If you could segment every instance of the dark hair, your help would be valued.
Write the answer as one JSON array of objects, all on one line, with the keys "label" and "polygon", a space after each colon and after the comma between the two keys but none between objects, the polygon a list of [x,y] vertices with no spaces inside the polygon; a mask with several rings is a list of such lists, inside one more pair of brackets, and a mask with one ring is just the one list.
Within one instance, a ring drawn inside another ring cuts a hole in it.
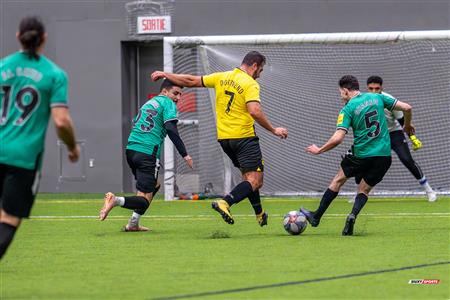
[{"label": "dark hair", "polygon": [[167,79],[164,79],[160,87],[160,92],[164,89],[170,90],[171,88],[175,86],[178,87],[182,88],[182,87],[178,85]]},{"label": "dark hair", "polygon": [[380,87],[383,83],[383,79],[379,76],[371,76],[369,77],[368,77],[367,81],[367,85],[371,84],[372,83],[380,84]]},{"label": "dark hair", "polygon": [[259,66],[260,66],[267,61],[266,60],[265,56],[260,53],[256,51],[252,51],[248,53],[247,53],[244,58],[242,62],[242,64],[249,66],[253,65],[255,63]]},{"label": "dark hair", "polygon": [[356,77],[351,75],[346,75],[340,78],[339,83],[340,88],[346,88],[349,90],[359,90],[359,83]]},{"label": "dark hair", "polygon": [[18,38],[23,48],[30,58],[39,59],[39,55],[37,53],[37,49],[41,46],[44,41],[45,29],[44,25],[38,16],[31,16],[25,18],[21,20],[19,27],[19,34]]}]

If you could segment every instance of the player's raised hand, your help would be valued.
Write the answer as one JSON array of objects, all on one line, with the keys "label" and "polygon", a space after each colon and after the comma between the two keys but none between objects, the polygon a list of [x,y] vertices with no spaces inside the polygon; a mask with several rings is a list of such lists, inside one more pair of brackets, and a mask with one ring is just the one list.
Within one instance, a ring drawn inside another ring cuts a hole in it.
[{"label": "player's raised hand", "polygon": [[162,79],[166,77],[165,73],[162,71],[154,71],[151,75],[151,79],[152,81],[156,81],[160,79]]},{"label": "player's raised hand", "polygon": [[193,169],[193,162],[192,158],[188,155],[187,155],[182,159],[184,159],[187,165],[192,169]]},{"label": "player's raised hand", "polygon": [[280,137],[282,139],[286,139],[288,135],[288,130],[286,128],[280,127],[276,127],[278,128],[274,128],[273,134]]},{"label": "player's raised hand", "polygon": [[320,154],[320,149],[317,145],[313,144],[311,145],[306,148],[306,152],[316,155]]}]

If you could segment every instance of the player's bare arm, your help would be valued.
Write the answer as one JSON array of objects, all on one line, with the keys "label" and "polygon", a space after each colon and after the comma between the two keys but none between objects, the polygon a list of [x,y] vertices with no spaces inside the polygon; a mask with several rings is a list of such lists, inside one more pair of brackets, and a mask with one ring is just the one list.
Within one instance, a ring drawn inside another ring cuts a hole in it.
[{"label": "player's bare arm", "polygon": [[261,104],[259,102],[253,101],[255,102],[251,102],[247,103],[247,109],[249,113],[256,122],[260,125],[267,130],[271,132],[275,135],[280,137],[283,139],[287,138],[288,132],[289,131],[285,128],[281,127],[273,127],[272,125],[262,110]]},{"label": "player's bare arm", "polygon": [[151,80],[154,81],[165,78],[174,83],[181,86],[186,87],[203,87],[202,83],[201,76],[197,76],[188,74],[177,74],[160,71],[156,71],[151,74]]},{"label": "player's bare arm", "polygon": [[407,103],[401,101],[397,101],[395,105],[394,110],[399,110],[403,111],[404,115],[404,130],[408,135],[412,135],[415,133],[415,129],[411,122],[412,118],[412,106]]},{"label": "player's bare arm", "polygon": [[79,161],[78,160],[80,152],[79,147],[76,143],[75,139],[74,126],[67,107],[52,107],[51,112],[52,117],[57,133],[58,137],[66,144],[69,152],[68,156],[70,161],[73,162]]},{"label": "player's bare arm", "polygon": [[322,147],[318,147],[318,146],[314,144],[307,147],[306,150],[309,153],[317,155],[328,151],[334,148],[343,142],[344,139],[346,134],[346,131],[342,129],[337,129],[333,135],[330,138]]}]

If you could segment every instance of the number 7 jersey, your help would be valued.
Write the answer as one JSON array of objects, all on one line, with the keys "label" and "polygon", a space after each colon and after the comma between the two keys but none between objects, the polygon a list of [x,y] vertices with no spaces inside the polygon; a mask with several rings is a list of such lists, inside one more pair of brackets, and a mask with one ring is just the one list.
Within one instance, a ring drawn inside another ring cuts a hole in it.
[{"label": "number 7 jersey", "polygon": [[254,101],[260,102],[259,85],[249,74],[236,67],[233,71],[214,73],[202,77],[202,83],[206,88],[215,88],[216,98],[217,136],[219,140],[224,139],[230,139],[251,137],[255,136],[254,121],[247,109],[247,103]]},{"label": "number 7 jersey", "polygon": [[353,129],[354,141],[352,152],[356,157],[361,158],[379,156],[391,156],[391,149],[389,132],[384,111],[385,108],[392,111],[396,104],[397,100],[386,95],[373,93],[361,93],[349,100],[345,106],[341,110],[337,122],[337,129],[342,129],[346,131],[351,127]]},{"label": "number 7 jersey", "polygon": [[32,170],[40,169],[44,148],[45,136],[52,107],[61,106],[67,106],[67,91],[68,81],[66,73],[49,59],[42,55],[37,59],[31,59],[26,53],[19,51],[0,60],[0,163]]}]

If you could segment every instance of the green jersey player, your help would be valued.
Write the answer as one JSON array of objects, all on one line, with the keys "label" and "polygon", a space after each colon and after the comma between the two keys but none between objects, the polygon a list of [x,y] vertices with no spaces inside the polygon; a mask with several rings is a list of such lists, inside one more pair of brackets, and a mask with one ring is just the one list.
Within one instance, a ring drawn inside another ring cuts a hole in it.
[{"label": "green jersey player", "polygon": [[59,138],[68,146],[69,158],[72,162],[78,161],[79,150],[75,141],[73,125],[68,111],[67,100],[67,90],[68,82],[66,73],[52,61],[41,54],[47,36],[42,22],[36,17],[27,17],[21,21],[17,37],[21,44],[22,50],[0,59],[0,188],[0,201],[2,208],[0,212],[0,259],[3,255],[12,241],[13,237],[23,218],[29,217],[37,190],[40,174],[44,149],[45,135],[50,115],[53,119]]},{"label": "green jersey player", "polygon": [[345,156],[341,163],[341,167],[324,194],[318,208],[314,213],[302,208],[300,209],[313,227],[318,226],[321,218],[328,207],[338,194],[340,189],[349,177],[357,177],[361,179],[358,186],[358,191],[353,208],[346,220],[342,235],[352,235],[356,218],[368,199],[369,193],[373,187],[381,181],[391,165],[391,149],[389,133],[383,109],[394,110],[402,110],[404,114],[404,129],[407,134],[414,134],[414,128],[411,123],[411,106],[386,95],[370,93],[360,93],[358,80],[353,75],[346,75],[339,80],[339,87],[341,98],[345,105],[341,110],[337,120],[337,128],[333,136],[321,147],[314,145],[309,146],[305,151],[317,155],[332,149],[341,143],[349,129],[352,128],[354,137],[352,153]]},{"label": "green jersey player", "polygon": [[128,223],[123,230],[129,232],[136,231],[148,231],[149,228],[139,225],[140,218],[147,210],[155,194],[159,189],[160,185],[157,181],[158,175],[160,150],[166,136],[170,138],[173,143],[190,168],[193,168],[193,162],[191,157],[187,154],[185,146],[179,135],[177,128],[177,111],[176,104],[182,95],[181,87],[176,85],[168,80],[164,80],[161,86],[159,95],[146,102],[140,109],[137,116],[133,119],[133,127],[129,136],[126,148],[126,156],[128,164],[136,180],[136,186],[137,192],[136,196],[120,197],[116,197],[113,193],[109,192],[105,194],[104,205],[100,212],[100,220],[104,220],[112,209],[116,206],[121,206],[134,211]]},{"label": "green jersey player", "polygon": [[[391,112],[385,111],[385,113],[391,140],[391,148],[397,155],[402,163],[418,181],[421,187],[423,188],[427,195],[429,203],[437,200],[436,192],[431,187],[421,168],[412,156],[405,138],[402,126],[404,122],[402,111],[393,111]],[[372,93],[384,94],[389,96],[391,96],[383,91],[383,79],[379,76],[370,76],[367,80],[367,90]],[[414,134],[408,137],[412,140],[413,150],[421,149],[422,144]]]}]

